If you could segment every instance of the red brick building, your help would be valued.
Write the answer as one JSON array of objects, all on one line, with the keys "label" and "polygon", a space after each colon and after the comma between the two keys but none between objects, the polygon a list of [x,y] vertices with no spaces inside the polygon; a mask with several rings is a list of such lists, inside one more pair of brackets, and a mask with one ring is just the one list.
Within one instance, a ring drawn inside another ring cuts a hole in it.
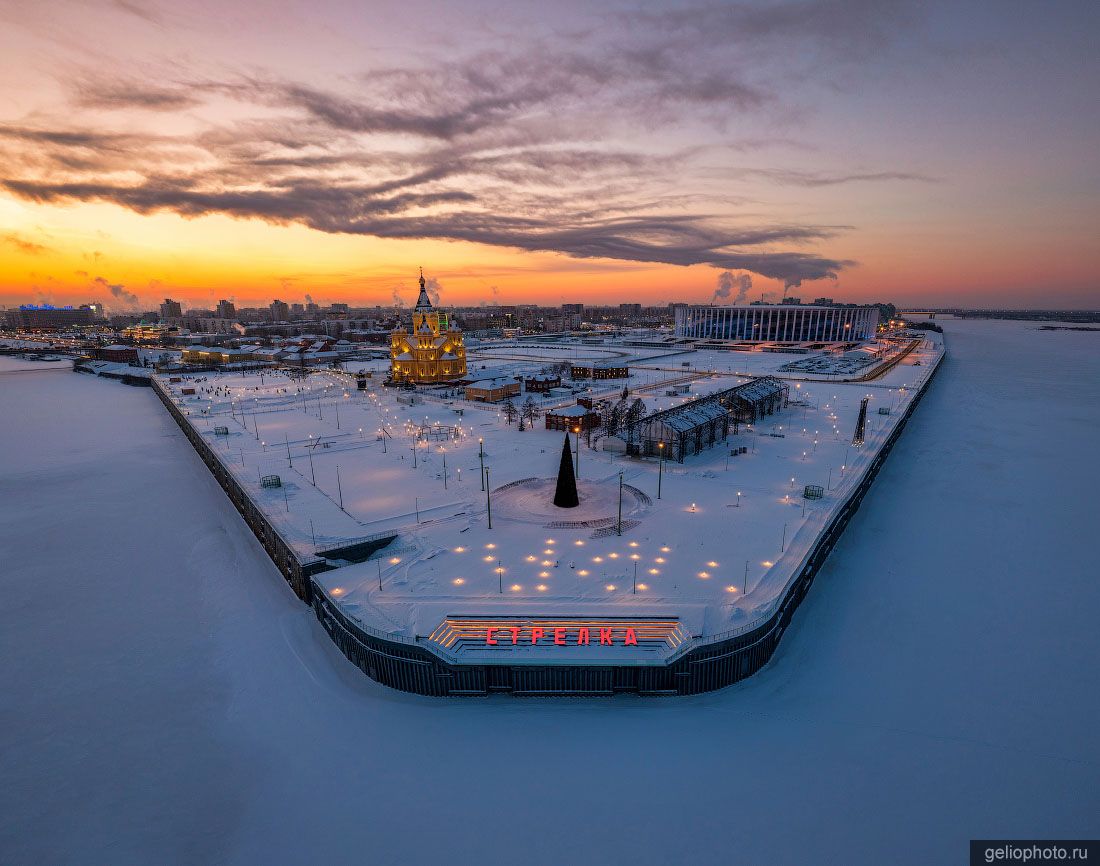
[{"label": "red brick building", "polygon": [[138,351],[134,346],[130,346],[118,344],[115,344],[93,350],[93,354],[97,359],[107,361],[129,363],[138,361]]},{"label": "red brick building", "polygon": [[580,405],[575,405],[559,409],[548,410],[545,415],[545,425],[547,430],[553,430],[574,431],[578,426],[583,432],[600,426],[600,415]]}]

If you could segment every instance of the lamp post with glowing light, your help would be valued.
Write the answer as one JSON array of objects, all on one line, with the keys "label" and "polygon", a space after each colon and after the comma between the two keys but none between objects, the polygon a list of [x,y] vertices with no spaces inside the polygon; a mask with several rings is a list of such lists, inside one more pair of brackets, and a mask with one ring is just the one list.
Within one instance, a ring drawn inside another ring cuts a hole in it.
[{"label": "lamp post with glowing light", "polygon": [[479,438],[479,457],[481,468],[481,478],[482,490],[485,490],[485,471],[484,461],[483,438]]},{"label": "lamp post with glowing light", "polygon": [[659,456],[659,472],[658,483],[657,498],[661,500],[661,494],[663,473],[664,451],[664,442],[658,442]]},{"label": "lamp post with glowing light", "polygon": [[576,442],[575,471],[576,475],[579,479],[579,455],[580,451],[579,444],[580,425],[574,427]]}]

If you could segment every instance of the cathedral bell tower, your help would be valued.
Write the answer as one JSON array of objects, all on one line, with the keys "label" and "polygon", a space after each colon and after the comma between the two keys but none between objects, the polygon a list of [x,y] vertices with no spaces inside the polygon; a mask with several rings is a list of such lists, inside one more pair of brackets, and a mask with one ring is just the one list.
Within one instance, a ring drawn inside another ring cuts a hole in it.
[{"label": "cathedral bell tower", "polygon": [[450,324],[447,314],[434,308],[427,292],[426,281],[421,267],[419,279],[420,292],[412,314],[411,332],[399,326],[391,334],[391,377],[395,382],[432,383],[452,381],[464,377],[467,371],[464,343],[462,332]]}]

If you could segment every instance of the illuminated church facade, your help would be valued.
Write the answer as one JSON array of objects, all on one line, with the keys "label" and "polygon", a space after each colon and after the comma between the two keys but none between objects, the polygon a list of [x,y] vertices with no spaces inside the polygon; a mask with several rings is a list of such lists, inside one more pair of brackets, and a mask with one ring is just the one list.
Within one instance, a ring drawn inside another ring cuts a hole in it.
[{"label": "illuminated church facade", "polygon": [[462,378],[467,374],[466,354],[462,332],[450,322],[448,315],[435,309],[428,296],[422,269],[419,280],[420,293],[413,311],[411,332],[399,327],[391,332],[391,377],[394,381],[421,384],[447,382]]}]

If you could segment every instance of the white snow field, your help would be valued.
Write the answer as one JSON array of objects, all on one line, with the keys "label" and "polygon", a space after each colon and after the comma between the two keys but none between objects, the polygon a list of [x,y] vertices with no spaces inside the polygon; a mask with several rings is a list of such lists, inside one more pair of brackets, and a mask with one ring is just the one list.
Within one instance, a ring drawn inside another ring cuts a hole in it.
[{"label": "white snow field", "polygon": [[1095,442],[1100,419],[1100,334],[1040,330],[1028,323],[944,320],[950,354],[861,508],[816,580],[769,666],[737,686],[695,698],[425,699],[377,686],[346,661],[289,588],[152,392],[69,372],[66,366],[0,360],[0,863],[562,863],[941,864],[965,862],[970,838],[1094,838],[1100,835],[1100,713],[1096,495],[1100,488]]}]

